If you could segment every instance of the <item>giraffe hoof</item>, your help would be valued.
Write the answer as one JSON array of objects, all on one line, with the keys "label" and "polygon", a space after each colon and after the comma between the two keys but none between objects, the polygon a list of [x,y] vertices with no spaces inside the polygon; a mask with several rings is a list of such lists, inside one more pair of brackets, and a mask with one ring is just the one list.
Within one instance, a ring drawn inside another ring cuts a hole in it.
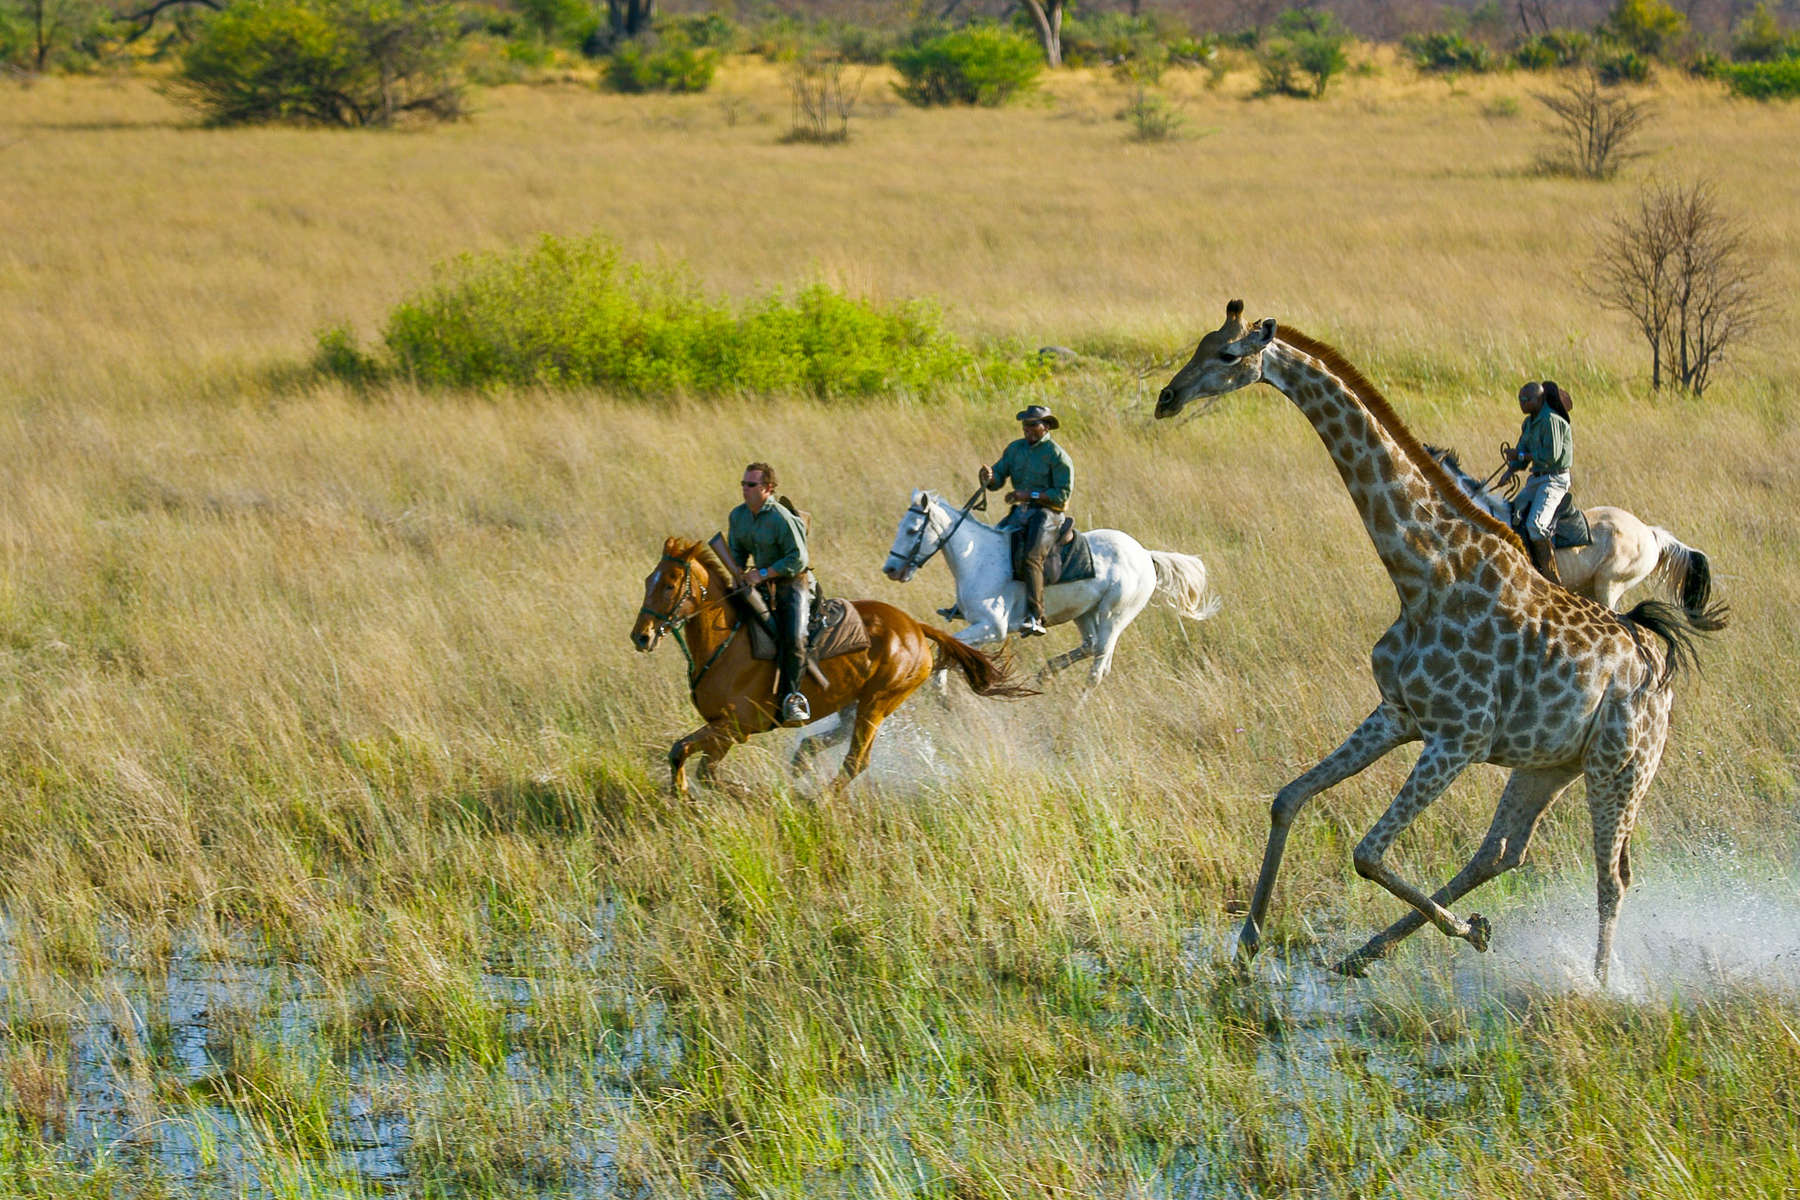
[{"label": "giraffe hoof", "polygon": [[1491,923],[1484,917],[1478,914],[1471,914],[1468,920],[1468,932],[1465,939],[1478,951],[1483,952],[1488,951],[1491,935]]}]

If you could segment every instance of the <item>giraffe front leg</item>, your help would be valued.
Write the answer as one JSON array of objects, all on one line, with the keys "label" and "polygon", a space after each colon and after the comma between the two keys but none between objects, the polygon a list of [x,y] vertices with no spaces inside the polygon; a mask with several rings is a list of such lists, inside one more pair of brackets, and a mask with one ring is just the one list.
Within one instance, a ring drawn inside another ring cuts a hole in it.
[{"label": "giraffe front leg", "polygon": [[1460,743],[1429,741],[1394,801],[1358,845],[1354,853],[1354,866],[1358,874],[1379,884],[1409,904],[1446,935],[1467,941],[1479,951],[1487,950],[1492,925],[1477,913],[1465,921],[1456,917],[1432,897],[1399,877],[1384,861],[1387,850],[1417,815],[1434,802],[1473,759],[1473,754]]},{"label": "giraffe front leg", "polygon": [[1417,733],[1399,711],[1384,704],[1372,713],[1334,752],[1280,790],[1271,807],[1271,831],[1247,916],[1236,946],[1239,962],[1246,962],[1258,952],[1266,913],[1292,822],[1310,798],[1361,771],[1396,747],[1417,739]]}]

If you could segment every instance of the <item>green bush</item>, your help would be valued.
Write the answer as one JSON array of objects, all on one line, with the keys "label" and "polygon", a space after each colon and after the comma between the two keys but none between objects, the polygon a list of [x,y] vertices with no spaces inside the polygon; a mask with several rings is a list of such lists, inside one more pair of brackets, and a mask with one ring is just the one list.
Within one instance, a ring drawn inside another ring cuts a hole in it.
[{"label": "green bush", "polygon": [[1521,42],[1514,51],[1512,57],[1515,65],[1526,70],[1544,70],[1576,66],[1588,60],[1593,48],[1593,37],[1581,31],[1557,29],[1538,34]]},{"label": "green bush", "polygon": [[894,51],[891,61],[903,80],[894,86],[900,97],[917,106],[964,104],[998,106],[1033,86],[1043,66],[1043,53],[1034,42],[1007,30],[989,26],[973,26]]},{"label": "green bush", "polygon": [[1616,85],[1627,82],[1640,83],[1648,81],[1651,73],[1651,60],[1646,56],[1631,49],[1616,49],[1599,54],[1595,62],[1595,70],[1601,82],[1608,85]]},{"label": "green bush", "polygon": [[745,34],[741,27],[720,13],[711,12],[706,14],[669,17],[656,22],[655,30],[661,37],[680,40],[693,47],[728,53],[736,51],[745,42]]},{"label": "green bush", "polygon": [[718,66],[718,54],[710,49],[696,48],[679,35],[627,41],[609,57],[602,73],[603,84],[616,92],[637,94],[656,91],[678,93],[700,93],[710,86]]},{"label": "green bush", "polygon": [[[1256,57],[1261,78],[1260,94],[1282,94],[1300,97],[1322,97],[1331,78],[1347,66],[1346,46],[1350,37],[1330,11],[1320,9],[1287,9],[1275,19],[1273,35],[1256,48]],[[1301,82],[1302,75],[1311,82]]]},{"label": "green bush", "polygon": [[205,24],[197,40],[183,50],[178,71],[168,86],[169,93],[200,108],[210,124],[223,125],[285,121],[342,126],[389,125],[406,113],[450,120],[462,114],[457,21],[447,5],[399,0],[238,0]]},{"label": "green bush", "polygon": [[1759,100],[1800,98],[1800,58],[1789,58],[1780,61],[1727,64],[1719,69],[1718,76],[1725,80],[1734,94]]},{"label": "green bush", "polygon": [[1417,68],[1422,71],[1447,73],[1452,72],[1485,73],[1495,68],[1494,57],[1486,46],[1457,34],[1440,32],[1410,35],[1402,39],[1402,46]]},{"label": "green bush", "polygon": [[[735,311],[728,302],[706,297],[683,271],[652,271],[623,261],[618,246],[604,238],[569,240],[546,237],[528,251],[458,259],[428,290],[396,307],[383,335],[395,369],[426,384],[452,386],[603,386],[637,394],[763,392],[802,392],[828,397],[923,389],[966,374],[976,365],[973,355],[941,327],[936,311],[920,303],[885,306],[849,299],[820,284],[751,300]],[[320,341],[320,362],[339,362],[366,374],[368,367],[336,330]]]}]

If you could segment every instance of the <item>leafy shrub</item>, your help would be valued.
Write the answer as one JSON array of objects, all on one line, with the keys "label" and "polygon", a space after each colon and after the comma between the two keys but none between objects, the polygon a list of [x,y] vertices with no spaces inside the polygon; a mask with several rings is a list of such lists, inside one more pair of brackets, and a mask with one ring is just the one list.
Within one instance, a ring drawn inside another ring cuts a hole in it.
[{"label": "leafy shrub", "polygon": [[692,47],[715,50],[721,53],[730,53],[738,49],[745,41],[745,32],[730,19],[716,12],[702,14],[670,17],[657,21],[656,33],[665,38],[679,40]]},{"label": "leafy shrub", "polygon": [[[458,259],[425,292],[397,306],[383,336],[396,368],[429,385],[605,386],[633,393],[799,391],[829,397],[923,388],[969,372],[976,360],[940,324],[936,310],[918,303],[884,307],[847,298],[820,284],[749,301],[740,309],[704,296],[682,271],[651,271],[623,261],[617,245],[602,237],[574,240],[546,237],[528,251]],[[338,342],[328,346],[322,337],[320,356],[356,363]]]},{"label": "leafy shrub", "polygon": [[1410,35],[1402,39],[1402,46],[1419,70],[1430,72],[1455,72],[1484,73],[1492,70],[1495,64],[1493,56],[1486,46],[1454,33],[1427,33]]},{"label": "leafy shrub", "polygon": [[829,40],[836,57],[846,63],[858,65],[878,65],[886,63],[900,43],[897,34],[858,25],[845,25],[835,31]]},{"label": "leafy shrub", "polygon": [[448,6],[404,0],[239,0],[205,24],[197,40],[183,50],[178,71],[167,90],[203,110],[209,123],[219,125],[288,121],[341,126],[388,125],[409,112],[447,120],[461,115],[461,90],[455,74],[460,54],[457,23]]},{"label": "leafy shrub", "polygon": [[[1105,11],[1088,16],[1074,11],[1065,18],[1061,38],[1064,66],[1118,65],[1151,61],[1166,64],[1169,57],[1169,46],[1177,37],[1187,37],[1187,31],[1165,16],[1151,15],[1133,16],[1123,12]],[[1021,10],[1018,20],[1030,26],[1029,17]],[[1035,26],[1022,31],[1032,32]]]},{"label": "leafy shrub", "polygon": [[1719,69],[1719,77],[1725,80],[1734,94],[1757,100],[1786,99],[1800,98],[1800,58],[1790,58],[1779,61],[1726,64]]},{"label": "leafy shrub", "polygon": [[1013,32],[989,26],[973,26],[897,50],[890,59],[903,80],[894,86],[905,101],[920,106],[960,104],[998,106],[1033,86],[1043,66],[1043,54],[1035,43]]},{"label": "leafy shrub", "polygon": [[1600,54],[1593,65],[1602,84],[1615,85],[1628,82],[1637,83],[1647,82],[1651,73],[1650,59],[1636,51],[1627,49],[1619,49]]},{"label": "leafy shrub", "polygon": [[1660,58],[1687,32],[1688,24],[1686,16],[1664,0],[1617,0],[1602,26],[1604,34],[1643,58]]},{"label": "leafy shrub", "polygon": [[1345,49],[1350,37],[1333,14],[1325,9],[1288,9],[1276,18],[1273,36],[1262,42],[1255,52],[1261,81],[1260,94],[1282,94],[1300,97],[1322,97],[1330,78],[1343,71],[1348,61]]},{"label": "leafy shrub", "polygon": [[608,58],[602,74],[604,85],[620,93],[638,94],[656,91],[678,93],[700,93],[710,86],[718,65],[718,54],[712,50],[696,48],[677,35],[627,41]]},{"label": "leafy shrub", "polygon": [[1539,34],[1525,40],[1516,47],[1512,57],[1515,65],[1526,70],[1544,70],[1576,66],[1586,61],[1592,52],[1593,40],[1589,34],[1580,31],[1556,29]]},{"label": "leafy shrub", "polygon": [[1130,124],[1132,140],[1146,142],[1166,141],[1178,137],[1187,122],[1176,106],[1160,95],[1140,86],[1119,116]]}]

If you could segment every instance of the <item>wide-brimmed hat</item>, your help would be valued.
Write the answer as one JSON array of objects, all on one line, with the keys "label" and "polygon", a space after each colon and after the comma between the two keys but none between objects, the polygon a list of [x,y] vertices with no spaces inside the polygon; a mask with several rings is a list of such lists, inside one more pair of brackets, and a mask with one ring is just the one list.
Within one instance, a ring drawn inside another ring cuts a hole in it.
[{"label": "wide-brimmed hat", "polygon": [[1016,414],[1015,420],[1022,422],[1043,422],[1047,429],[1054,430],[1059,428],[1059,421],[1048,407],[1041,405],[1032,405]]}]

